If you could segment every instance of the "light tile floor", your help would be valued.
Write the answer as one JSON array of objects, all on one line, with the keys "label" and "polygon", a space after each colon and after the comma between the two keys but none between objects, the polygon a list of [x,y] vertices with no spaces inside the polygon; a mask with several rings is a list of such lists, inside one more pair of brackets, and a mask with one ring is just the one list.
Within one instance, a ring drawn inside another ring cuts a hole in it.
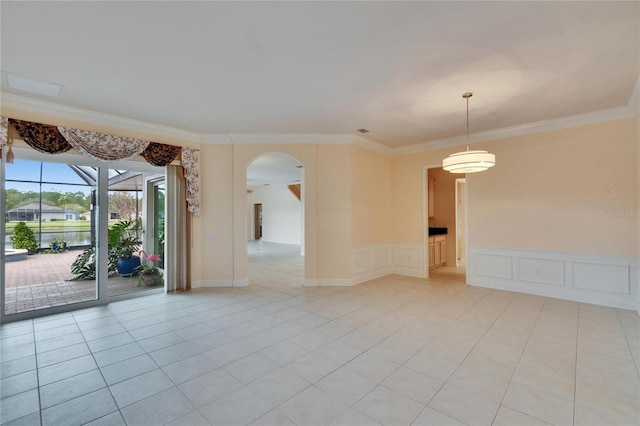
[{"label": "light tile floor", "polygon": [[205,289],[171,295],[152,295],[79,311],[1,326],[0,422],[12,425],[163,425],[258,425],[545,425],[638,425],[640,320],[635,312],[463,285],[463,277],[450,268],[436,269],[429,280],[393,275],[352,287],[302,288],[302,259],[294,253],[270,255],[263,251],[250,257],[250,287]]}]

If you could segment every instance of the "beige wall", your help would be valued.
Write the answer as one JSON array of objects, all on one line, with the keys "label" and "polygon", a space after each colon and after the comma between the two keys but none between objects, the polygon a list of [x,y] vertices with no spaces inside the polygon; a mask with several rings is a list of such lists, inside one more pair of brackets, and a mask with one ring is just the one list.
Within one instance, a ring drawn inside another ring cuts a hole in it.
[{"label": "beige wall", "polygon": [[469,188],[470,218],[470,238],[473,245],[630,256],[637,255],[636,229],[638,220],[630,215],[617,216],[618,212],[634,209],[637,204],[638,190],[636,178],[635,151],[636,127],[635,120],[627,119],[607,123],[533,135],[496,142],[486,145],[496,156],[499,162],[493,170],[472,180]]},{"label": "beige wall", "polygon": [[391,207],[392,229],[392,240],[399,242],[423,242],[426,231],[424,222],[423,201],[423,191],[426,191],[426,182],[423,183],[423,167],[441,167],[442,158],[455,151],[454,149],[414,153],[391,158]]},{"label": "beige wall", "polygon": [[[467,175],[470,244],[480,246],[617,255],[636,256],[638,252],[637,234],[638,220],[630,215],[611,217],[611,212],[635,209],[638,204],[638,185],[636,175],[637,119],[624,119],[610,122],[494,141],[474,145],[472,149],[487,149],[496,155],[497,165],[489,171]],[[392,164],[392,210],[395,241],[420,241],[422,237],[421,176],[423,166],[437,164],[454,149],[448,149],[394,157]]]},{"label": "beige wall", "polygon": [[450,173],[440,168],[428,169],[428,178],[435,178],[435,192],[434,203],[435,205],[434,218],[429,219],[429,226],[440,227],[447,227],[446,248],[446,264],[455,266],[456,262],[456,227],[455,206],[456,202],[455,197],[455,180],[459,175]]},{"label": "beige wall", "polygon": [[350,171],[351,159],[351,147],[347,145],[317,145],[317,264],[318,272],[317,279],[350,279],[352,275],[351,266],[351,175]]},{"label": "beige wall", "polygon": [[392,230],[391,215],[391,160],[389,156],[355,146],[351,146],[351,244],[355,246],[378,243],[383,243],[391,241]]},{"label": "beige wall", "polygon": [[233,193],[232,171],[234,166],[231,161],[232,145],[205,145],[201,145],[200,156],[201,166],[200,170],[201,212],[200,218],[194,218],[193,234],[195,239],[192,254],[193,280],[209,280],[213,279],[228,280],[233,279],[233,229],[231,225],[233,221],[232,199]]}]

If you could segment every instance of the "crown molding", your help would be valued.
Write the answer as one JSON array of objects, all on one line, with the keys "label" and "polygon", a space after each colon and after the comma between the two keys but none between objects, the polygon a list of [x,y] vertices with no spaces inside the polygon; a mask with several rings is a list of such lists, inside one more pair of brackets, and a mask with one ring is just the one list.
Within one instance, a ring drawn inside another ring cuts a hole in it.
[{"label": "crown molding", "polygon": [[160,125],[109,114],[64,105],[39,99],[9,93],[4,91],[0,91],[0,105],[4,108],[23,110],[62,118],[72,120],[77,120],[100,126],[113,127],[125,130],[144,133],[186,141],[200,143],[202,136],[198,133],[167,126]]},{"label": "crown molding", "polygon": [[357,146],[377,152],[382,154],[389,155],[395,155],[396,149],[388,147],[384,145],[361,136],[357,135],[351,135],[351,143]]},{"label": "crown molding", "polygon": [[[638,106],[640,102],[637,90],[640,86],[637,84],[626,106],[619,107],[576,115],[529,123],[481,132],[469,134],[469,144],[503,139],[577,127],[633,117],[638,114]],[[396,156],[452,147],[466,145],[467,141],[466,135],[426,142],[394,149],[392,155]]]},{"label": "crown molding", "polygon": [[364,137],[358,135],[346,134],[301,134],[273,133],[251,134],[230,133],[232,134],[203,134],[201,140],[203,143],[224,144],[272,144],[276,143],[291,144],[321,144],[325,145],[340,144],[352,144],[375,151],[388,155],[393,155],[393,149]]},{"label": "crown molding", "polygon": [[231,133],[229,136],[233,144],[275,144],[279,143],[286,144],[340,144],[345,143],[343,135],[337,134],[318,134],[296,133],[258,133],[254,134],[240,133]]},{"label": "crown molding", "polygon": [[200,141],[205,144],[232,144],[233,142],[229,134],[202,134]]}]

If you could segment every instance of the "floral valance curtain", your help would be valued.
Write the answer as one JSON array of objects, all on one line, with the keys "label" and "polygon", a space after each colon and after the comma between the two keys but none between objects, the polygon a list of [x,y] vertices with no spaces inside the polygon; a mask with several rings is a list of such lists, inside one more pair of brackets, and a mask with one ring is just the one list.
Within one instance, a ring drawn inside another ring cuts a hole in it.
[{"label": "floral valance curtain", "polygon": [[189,211],[199,217],[199,209],[200,205],[199,198],[199,149],[182,148],[182,163],[186,184],[186,199]]},{"label": "floral valance curtain", "polygon": [[146,149],[142,152],[142,156],[151,164],[162,167],[170,165],[176,158],[181,151],[181,147],[153,142],[151,142]]},{"label": "floral valance curtain", "polygon": [[83,130],[64,127],[60,127],[2,117],[0,125],[0,149],[8,143],[8,129],[9,123],[16,129],[22,140],[37,151],[50,154],[59,154],[74,148],[82,154],[101,161],[116,161],[127,160],[139,155],[143,156],[147,162],[156,166],[163,167],[172,163],[182,151],[182,165],[186,181],[187,191],[186,201],[190,212],[199,215],[199,150],[123,137]]},{"label": "floral valance curtain", "polygon": [[43,124],[11,119],[9,119],[10,124],[17,130],[21,138],[31,147],[39,152],[51,154],[57,154],[65,152],[72,148],[68,141],[61,135],[56,126],[47,125]]},{"label": "floral valance curtain", "polygon": [[2,117],[0,123],[0,151],[8,142],[8,119],[4,117]]},{"label": "floral valance curtain", "polygon": [[111,135],[89,131],[62,127],[58,127],[59,131],[69,143],[74,148],[83,154],[98,160],[109,161],[128,160],[139,155],[146,149],[150,142],[130,138]]}]

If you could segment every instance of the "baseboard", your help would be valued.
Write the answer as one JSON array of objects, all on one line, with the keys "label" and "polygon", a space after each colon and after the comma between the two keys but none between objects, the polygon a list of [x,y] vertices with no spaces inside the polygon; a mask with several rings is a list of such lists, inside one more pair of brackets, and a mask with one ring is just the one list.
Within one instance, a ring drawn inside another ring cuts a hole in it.
[{"label": "baseboard", "polygon": [[307,287],[317,287],[318,285],[318,280],[316,279],[305,279],[304,282],[304,286]]},{"label": "baseboard", "polygon": [[349,286],[353,285],[353,280],[351,279],[317,279],[316,282],[317,282],[317,286]]},{"label": "baseboard", "polygon": [[359,284],[389,275],[394,273],[391,268],[384,268],[382,269],[368,271],[365,273],[360,273],[351,280],[351,285],[355,285]]},{"label": "baseboard", "polygon": [[192,281],[191,287],[192,289],[196,288],[219,287],[232,287],[232,279],[214,279],[212,280],[200,280]]},{"label": "baseboard", "polygon": [[233,287],[244,287],[248,286],[248,279],[233,279],[232,284]]},{"label": "baseboard", "polygon": [[640,311],[638,288],[638,259],[633,257],[529,250],[490,247],[470,246],[469,251],[469,285],[513,291],[586,303]]}]

